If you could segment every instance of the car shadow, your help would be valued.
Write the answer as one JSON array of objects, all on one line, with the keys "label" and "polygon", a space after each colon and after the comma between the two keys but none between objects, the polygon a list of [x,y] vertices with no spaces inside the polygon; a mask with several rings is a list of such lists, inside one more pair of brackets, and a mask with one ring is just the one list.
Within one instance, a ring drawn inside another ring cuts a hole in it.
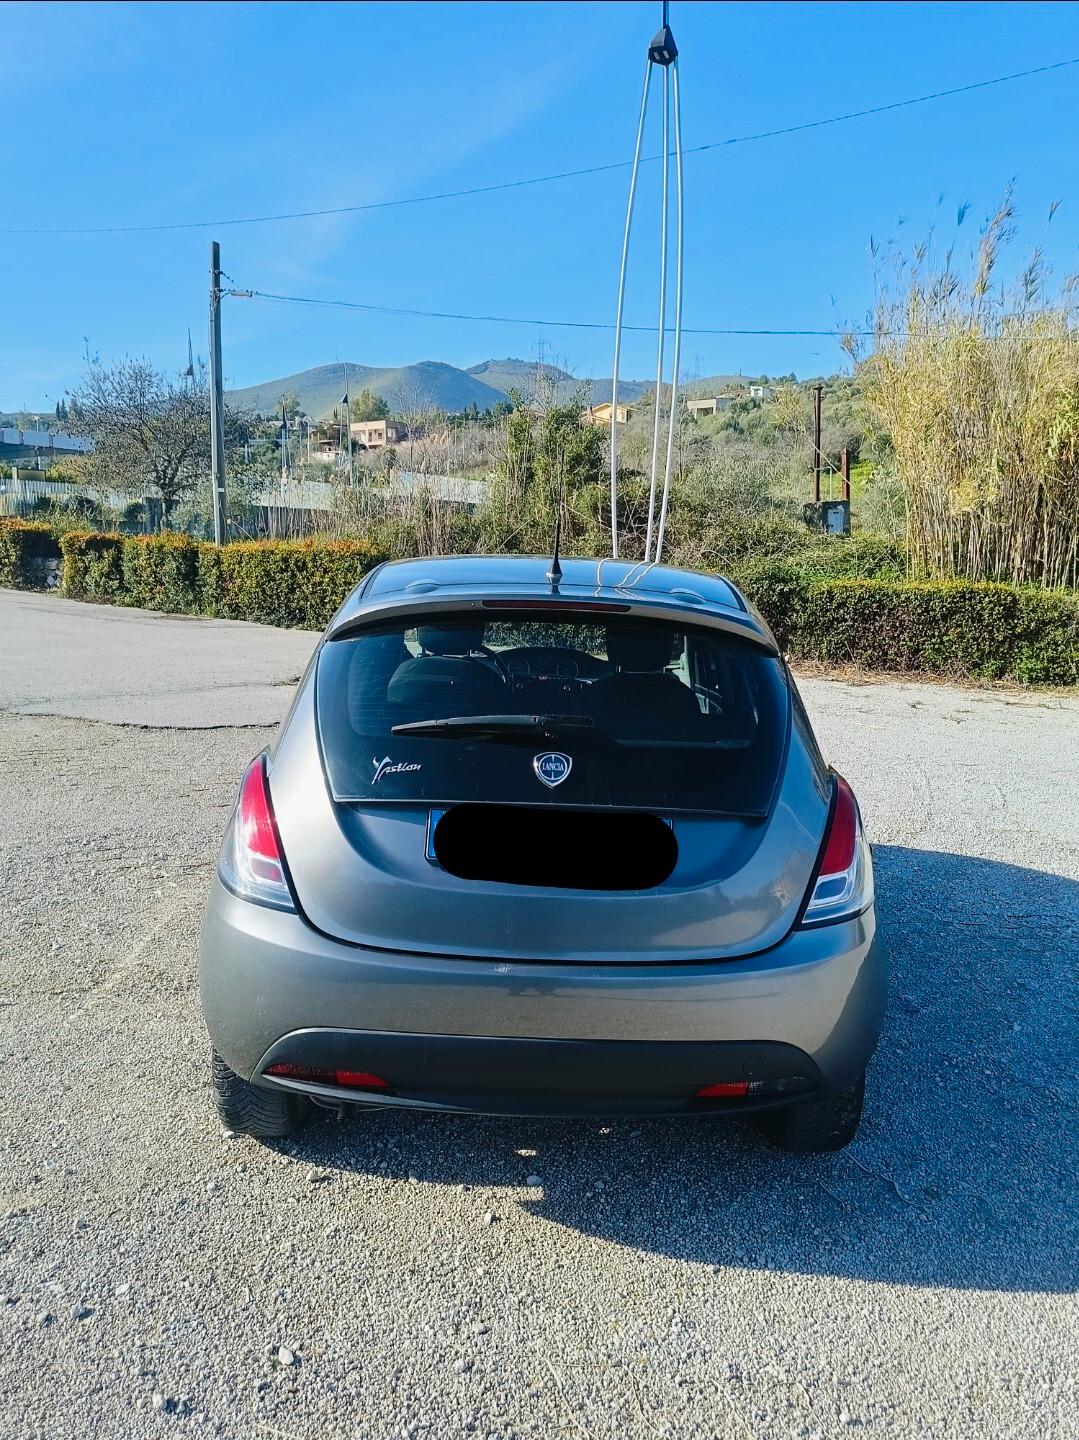
[{"label": "car shadow", "polygon": [[719,1267],[732,1265],[917,1285],[1064,1292],[1076,1286],[1076,1154],[1073,1098],[1074,964],[1079,945],[1079,884],[1062,877],[971,857],[894,847],[876,848],[879,919],[892,959],[890,999],[883,1039],[871,1068],[865,1115],[856,1143],[836,1155],[804,1156],[777,1153],[741,1121],[613,1122],[481,1118],[398,1112],[358,1112],[339,1124],[325,1117],[287,1146],[289,1153],[317,1167],[484,1189],[484,1205],[497,1217],[513,1206],[527,1207],[550,1222],[625,1246]]}]

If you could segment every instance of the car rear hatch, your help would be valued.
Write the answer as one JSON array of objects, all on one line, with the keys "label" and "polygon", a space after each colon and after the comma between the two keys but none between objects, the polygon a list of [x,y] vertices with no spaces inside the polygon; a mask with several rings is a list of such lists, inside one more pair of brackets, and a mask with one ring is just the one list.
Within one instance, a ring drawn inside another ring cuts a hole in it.
[{"label": "car rear hatch", "polygon": [[829,801],[818,763],[792,728],[790,693],[782,663],[764,646],[722,627],[633,614],[613,616],[582,606],[560,614],[538,605],[497,614],[474,605],[463,611],[397,615],[328,639],[281,742],[270,773],[271,791],[295,891],[308,921],[329,935],[356,944],[417,954],[604,963],[674,961],[738,956],[774,945],[794,923],[817,857]]}]

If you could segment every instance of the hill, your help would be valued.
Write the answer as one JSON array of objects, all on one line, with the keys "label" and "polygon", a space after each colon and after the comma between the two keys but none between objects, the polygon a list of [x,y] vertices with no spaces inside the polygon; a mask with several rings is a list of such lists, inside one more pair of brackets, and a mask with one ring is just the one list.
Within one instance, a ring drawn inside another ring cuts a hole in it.
[{"label": "hill", "polygon": [[467,373],[488,385],[506,392],[513,388],[524,394],[532,394],[541,375],[544,382],[557,388],[578,383],[570,373],[555,366],[508,357],[503,359],[490,359],[468,368]]},{"label": "hill", "polygon": [[[503,359],[491,359],[469,368],[467,373],[491,385],[506,391],[513,387],[526,397],[534,393],[541,374],[545,386],[550,386],[558,400],[569,400],[583,392],[585,403],[595,403],[610,399],[611,379],[578,377],[556,366],[507,357]],[[631,401],[654,387],[647,381],[620,378],[620,396]]]},{"label": "hill", "polygon": [[[483,411],[508,398],[505,392],[452,365],[434,361],[424,361],[404,367],[380,368],[348,363],[349,393],[354,396],[365,388],[382,397],[394,412],[435,408],[450,412],[461,411],[474,404]],[[278,409],[282,395],[290,392],[296,395],[301,410],[315,418],[328,417],[340,403],[344,390],[344,363],[333,363],[228,392],[230,401],[238,407],[272,416]]]},{"label": "hill", "polygon": [[[353,397],[365,388],[382,397],[395,413],[433,408],[458,413],[475,404],[482,412],[507,399],[512,388],[527,398],[535,393],[540,374],[558,401],[568,401],[581,394],[586,404],[610,400],[611,378],[579,378],[558,367],[508,357],[486,360],[465,370],[442,362],[426,361],[402,367],[372,367],[348,362],[349,390]],[[277,412],[283,394],[295,393],[301,410],[317,419],[328,417],[340,403],[344,390],[344,365],[341,361],[227,392],[233,405],[269,416]],[[746,384],[746,376],[718,375],[686,381],[683,388],[688,394],[703,395],[718,393]],[[619,378],[620,397],[631,402],[654,389],[653,381]]]}]

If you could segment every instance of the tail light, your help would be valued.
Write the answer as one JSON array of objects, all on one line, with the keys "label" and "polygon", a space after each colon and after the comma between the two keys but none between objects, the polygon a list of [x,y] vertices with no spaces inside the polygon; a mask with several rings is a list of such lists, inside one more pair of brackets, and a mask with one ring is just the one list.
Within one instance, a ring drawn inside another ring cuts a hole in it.
[{"label": "tail light", "polygon": [[242,898],[279,909],[291,910],[295,908],[286,872],[284,858],[268,788],[264,756],[260,755],[251,762],[243,778],[238,797],[219,861],[219,873],[226,887]]},{"label": "tail light", "polygon": [[811,925],[851,918],[867,909],[873,898],[873,877],[871,855],[863,831],[857,802],[851,788],[841,776],[836,775],[833,803],[825,836],[819,869],[806,905],[801,924]]}]

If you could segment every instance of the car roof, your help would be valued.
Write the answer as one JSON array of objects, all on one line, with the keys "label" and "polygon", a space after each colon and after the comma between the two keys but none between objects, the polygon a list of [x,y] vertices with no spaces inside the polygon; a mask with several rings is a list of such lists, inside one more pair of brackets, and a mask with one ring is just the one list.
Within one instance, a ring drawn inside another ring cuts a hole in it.
[{"label": "car roof", "polygon": [[356,587],[331,622],[330,635],[383,610],[398,611],[412,603],[416,609],[443,608],[458,600],[472,602],[496,597],[524,601],[575,600],[632,606],[633,610],[703,622],[712,617],[772,650],[776,648],[771,632],[731,582],[721,577],[675,567],[623,560],[562,558],[562,574],[556,586],[549,577],[551,557],[466,555],[416,558],[381,564]]}]

